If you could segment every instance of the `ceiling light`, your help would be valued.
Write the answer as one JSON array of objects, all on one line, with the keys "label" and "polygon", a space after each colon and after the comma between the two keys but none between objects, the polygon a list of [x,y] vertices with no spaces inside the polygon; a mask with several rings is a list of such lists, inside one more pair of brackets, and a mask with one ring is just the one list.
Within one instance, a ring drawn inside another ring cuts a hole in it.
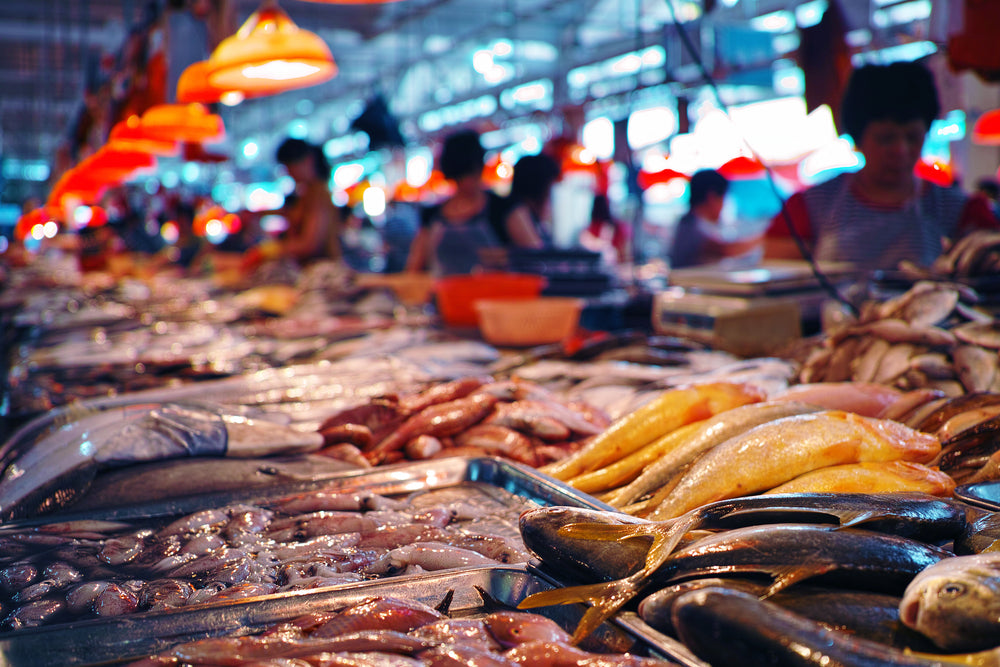
[{"label": "ceiling light", "polygon": [[116,150],[145,152],[153,155],[166,156],[174,156],[178,154],[179,148],[176,140],[159,138],[148,134],[143,127],[140,117],[136,115],[131,115],[125,120],[119,122],[111,129],[107,147]]},{"label": "ceiling light", "polygon": [[233,106],[252,96],[242,91],[222,88],[211,84],[209,80],[210,65],[208,60],[194,62],[184,70],[178,80],[176,95],[177,101],[181,103],[198,103],[209,104],[220,102],[229,106]]},{"label": "ceiling light", "polygon": [[167,104],[151,106],[141,117],[141,124],[145,133],[151,137],[176,141],[193,142],[216,141],[223,138],[225,133],[222,118],[216,114],[210,113],[204,105],[195,103],[189,104]]},{"label": "ceiling light", "polygon": [[316,85],[332,78],[337,73],[337,67],[325,42],[317,34],[299,28],[272,0],[264,0],[260,8],[250,16],[235,34],[223,40],[208,59],[208,82],[215,87],[253,94],[273,94],[288,90]]}]

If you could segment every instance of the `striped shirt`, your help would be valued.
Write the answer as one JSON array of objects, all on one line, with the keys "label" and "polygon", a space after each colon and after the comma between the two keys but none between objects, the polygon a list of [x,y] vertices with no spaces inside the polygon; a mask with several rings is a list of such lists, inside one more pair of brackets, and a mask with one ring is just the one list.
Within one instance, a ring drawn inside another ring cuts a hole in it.
[{"label": "striped shirt", "polygon": [[[850,186],[854,174],[840,174],[835,178],[793,195],[787,201],[785,207],[796,229],[813,249],[815,259],[822,261],[848,262],[864,270],[893,269],[904,259],[926,267],[943,252],[942,239],[955,237],[966,201],[966,194],[959,187],[943,188],[925,181],[920,182],[920,196],[900,207],[872,203],[859,197]],[[783,215],[779,213],[772,223],[767,235],[777,237],[790,235]]]}]

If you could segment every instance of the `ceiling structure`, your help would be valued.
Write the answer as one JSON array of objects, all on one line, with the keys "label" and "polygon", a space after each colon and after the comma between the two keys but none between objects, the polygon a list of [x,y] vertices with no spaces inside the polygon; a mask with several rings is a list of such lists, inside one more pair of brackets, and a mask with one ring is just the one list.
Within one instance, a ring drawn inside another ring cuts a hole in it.
[{"label": "ceiling structure", "polygon": [[[551,80],[557,100],[567,101],[566,74],[578,67],[654,45],[667,47],[662,80],[634,78],[630,86],[664,83],[679,87],[703,84],[673,25],[675,11],[683,18],[705,13],[701,22],[687,24],[694,43],[714,72],[770,68],[775,54],[765,52],[745,63],[739,54],[754,53],[747,30],[751,20],[777,11],[826,5],[825,0],[583,0],[404,0],[379,4],[332,4],[302,0],[280,0],[280,6],[300,27],[318,33],[329,46],[339,67],[338,76],[324,84],[219,109],[226,123],[228,153],[250,136],[262,141],[262,152],[269,156],[270,144],[283,138],[292,120],[307,119],[312,140],[324,141],[340,134],[376,92],[384,95],[409,141],[428,139],[418,120],[423,112],[486,95],[497,97],[505,87],[546,78]],[[49,162],[68,134],[83,105],[85,88],[121,49],[129,30],[166,5],[166,0],[3,0],[0,4],[0,155],[4,165]],[[838,0],[849,30],[869,29],[873,45],[892,45],[927,34],[930,19],[920,8],[932,4],[926,0]],[[503,59],[508,71],[502,84],[490,84],[472,68],[473,53],[499,40],[509,40],[514,50]],[[883,27],[873,18],[895,7],[913,7],[915,20]],[[259,0],[225,0],[231,3],[237,26],[260,5]],[[8,186],[17,180],[17,171],[3,169]],[[504,108],[497,108],[492,122],[503,122]],[[729,29],[727,50],[719,47],[725,29]],[[733,56],[734,62],[717,62],[720,54]],[[3,199],[22,190],[7,187]]]}]

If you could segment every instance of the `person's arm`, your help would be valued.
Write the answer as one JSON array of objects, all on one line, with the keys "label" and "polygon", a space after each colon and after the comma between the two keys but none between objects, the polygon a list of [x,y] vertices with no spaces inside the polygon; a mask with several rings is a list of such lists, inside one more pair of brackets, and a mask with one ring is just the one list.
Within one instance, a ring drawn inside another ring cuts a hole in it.
[{"label": "person's arm", "polygon": [[802,254],[789,228],[789,222],[811,251],[814,242],[812,228],[804,197],[799,192],[788,198],[783,207],[773,218],[770,225],[763,238],[764,254],[764,259],[802,259]]},{"label": "person's arm", "polygon": [[429,228],[421,226],[417,231],[411,243],[405,267],[406,272],[419,272],[426,271],[428,267],[429,253]]},{"label": "person's arm", "polygon": [[303,196],[301,213],[298,217],[300,224],[299,229],[292,229],[282,242],[282,251],[285,256],[298,260],[304,259],[315,256],[318,249],[324,245],[327,237],[325,230],[329,230],[329,234],[334,235],[339,233],[334,207],[321,199],[329,195],[324,188],[311,188]]},{"label": "person's arm", "polygon": [[527,206],[522,205],[514,208],[507,216],[505,224],[511,245],[522,248],[544,248],[544,242],[538,234]]}]

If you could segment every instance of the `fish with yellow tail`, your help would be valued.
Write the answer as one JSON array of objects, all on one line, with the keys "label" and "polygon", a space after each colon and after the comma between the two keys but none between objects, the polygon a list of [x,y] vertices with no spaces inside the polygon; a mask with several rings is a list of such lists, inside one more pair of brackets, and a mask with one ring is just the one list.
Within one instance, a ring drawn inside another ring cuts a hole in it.
[{"label": "fish with yellow tail", "polygon": [[[925,566],[949,554],[924,543],[944,542],[962,533],[966,524],[966,514],[960,503],[923,494],[792,494],[777,496],[758,496],[726,500],[700,507],[677,519],[663,522],[642,521],[625,515],[601,514],[568,508],[542,508],[525,512],[520,519],[520,531],[525,545],[546,565],[588,574],[602,582],[547,591],[527,597],[519,606],[526,608],[555,604],[591,602],[573,637],[581,640],[643,589],[651,578],[671,577],[679,571],[710,565],[717,574],[719,567],[737,568],[733,541],[729,546],[714,545],[714,555],[694,557],[693,551],[702,540],[685,547],[671,563],[676,547],[686,535],[699,528],[727,530],[793,521],[844,527],[864,527],[870,529],[859,533],[885,532],[896,538],[907,539],[907,543],[867,540],[863,552],[869,556],[890,550],[911,563],[903,575],[910,578]],[[753,564],[757,572],[776,573],[788,569],[788,551],[802,544],[815,548],[825,543],[832,550],[831,563],[837,563],[845,552],[843,544],[832,544],[839,536],[805,532],[804,528],[788,531],[771,525],[740,546],[755,553],[754,558],[766,553],[775,560]],[[778,576],[784,586],[795,578]],[[858,557],[855,567],[862,568],[867,561]],[[680,553],[687,553],[686,565],[681,565]],[[857,548],[863,538],[855,536],[853,543]],[[816,562],[815,551],[804,559]],[[778,546],[779,537],[786,541]]]},{"label": "fish with yellow tail", "polygon": [[782,608],[778,605],[745,592],[722,588],[707,588],[682,594],[674,604],[672,619],[679,639],[699,658],[713,665],[738,665],[750,667],[947,667],[958,665],[973,667],[1000,667],[1000,648],[972,653],[941,655],[903,650],[846,633]]},{"label": "fish with yellow tail", "polygon": [[597,435],[575,454],[541,469],[545,473],[565,482],[578,475],[595,470],[634,452],[656,439],[680,427],[712,416],[738,406],[763,400],[765,396],[759,388],[749,384],[720,382],[702,384],[668,390],[633,412],[612,423],[606,430]]},{"label": "fish with yellow tail", "polygon": [[654,520],[673,518],[702,505],[718,500],[763,492],[808,472],[829,466],[863,462],[902,460],[926,463],[940,451],[940,441],[934,436],[920,432],[894,421],[862,417],[853,413],[834,410],[786,417],[755,427],[712,448],[690,466],[670,493],[647,517]]}]

